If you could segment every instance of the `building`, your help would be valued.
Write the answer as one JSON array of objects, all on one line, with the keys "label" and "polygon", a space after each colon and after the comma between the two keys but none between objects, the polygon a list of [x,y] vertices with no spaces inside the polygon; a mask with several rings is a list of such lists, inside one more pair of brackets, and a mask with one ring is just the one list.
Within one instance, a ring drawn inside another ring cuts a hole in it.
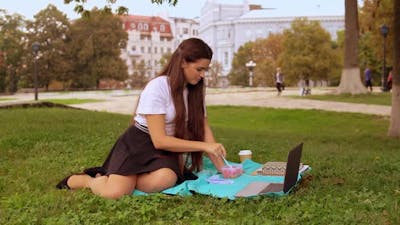
[{"label": "building", "polygon": [[123,27],[128,34],[128,41],[125,49],[122,49],[121,58],[126,61],[128,68],[128,72],[131,76],[139,67],[139,65],[143,65],[144,67],[140,73],[144,72],[145,77],[150,78],[154,77],[162,68],[159,62],[163,54],[173,51],[174,45],[174,39],[170,24],[167,20],[157,16],[148,16],[130,15],[121,17],[123,23]]},{"label": "building", "polygon": [[176,49],[181,42],[186,39],[193,37],[198,37],[199,22],[195,19],[180,18],[174,17],[169,17],[165,19],[171,22],[170,23],[174,38],[174,43],[173,48]]},{"label": "building", "polygon": [[293,20],[301,17],[305,17],[309,20],[315,20],[319,21],[322,27],[328,31],[333,39],[336,39],[336,32],[340,30],[344,30],[344,15],[328,15],[308,14],[286,15],[283,9],[265,9],[260,5],[252,5],[246,0],[238,4],[230,3],[236,1],[230,1],[227,3],[221,3],[217,0],[207,0],[201,11],[199,33],[199,37],[206,41],[213,50],[214,54],[213,58],[219,62],[222,66],[222,71],[219,79],[222,83],[218,86],[227,86],[227,75],[231,68],[231,62],[236,51],[245,43],[249,41],[254,41],[258,38],[265,38],[272,33],[280,33],[285,29],[289,28]]},{"label": "building", "polygon": [[[194,19],[179,18],[173,17],[130,15],[121,17],[124,29],[128,34],[128,39],[126,47],[121,52],[121,57],[126,63],[128,67],[128,73],[131,77],[135,74],[143,75],[148,79],[155,76],[162,70],[160,60],[165,53],[172,53],[182,41],[188,38],[198,36],[198,32],[199,22]],[[133,79],[127,82],[129,86],[129,84]]]}]

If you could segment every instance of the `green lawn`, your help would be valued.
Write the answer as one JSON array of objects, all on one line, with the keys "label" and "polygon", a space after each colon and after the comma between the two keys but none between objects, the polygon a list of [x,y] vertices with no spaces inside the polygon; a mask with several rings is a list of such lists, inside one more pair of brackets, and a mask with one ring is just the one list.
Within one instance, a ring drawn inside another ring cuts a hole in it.
[{"label": "green lawn", "polygon": [[293,96],[293,98],[300,98],[317,100],[330,101],[346,102],[351,103],[375,104],[380,105],[384,105],[391,106],[392,96],[390,92],[385,92],[383,93],[376,93],[360,94],[356,95],[346,94],[335,95],[333,94],[321,95],[317,95],[297,96]]},{"label": "green lawn", "polygon": [[93,99],[81,99],[73,98],[71,99],[45,99],[41,101],[43,101],[55,103],[60,104],[70,105],[73,104],[82,104],[86,103],[101,102],[105,100]]},{"label": "green lawn", "polygon": [[0,101],[6,101],[11,100],[15,100],[15,98],[6,98],[0,97]]},{"label": "green lawn", "polygon": [[400,224],[400,141],[386,136],[389,123],[389,118],[368,115],[310,110],[292,110],[261,108],[230,107],[208,107],[208,113],[212,127],[218,140],[226,145],[228,153],[227,160],[238,161],[237,152],[241,149],[253,149],[253,159],[258,162],[265,162],[269,160],[285,160],[288,150],[300,142],[304,142],[302,162],[312,166],[312,170],[305,178],[298,189],[288,196],[278,198],[258,197],[254,199],[241,199],[233,201],[200,195],[189,197],[170,196],[159,194],[147,196],[128,196],[116,201],[103,199],[92,194],[87,190],[72,191],[58,190],[54,187],[59,180],[72,172],[77,172],[87,167],[101,164],[116,139],[128,125],[130,116],[100,112],[92,112],[81,110],[54,108],[24,108],[0,109],[0,224],[183,224],[380,224]]}]

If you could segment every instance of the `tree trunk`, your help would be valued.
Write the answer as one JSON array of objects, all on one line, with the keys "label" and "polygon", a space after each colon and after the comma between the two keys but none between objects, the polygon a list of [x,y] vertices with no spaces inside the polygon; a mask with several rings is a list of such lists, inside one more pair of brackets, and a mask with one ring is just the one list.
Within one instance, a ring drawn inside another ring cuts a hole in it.
[{"label": "tree trunk", "polygon": [[348,93],[355,94],[366,93],[367,91],[362,82],[360,78],[360,71],[358,63],[358,44],[359,34],[358,15],[358,11],[357,0],[345,0],[345,32],[344,55],[344,67],[342,72],[340,84],[337,90],[338,93]]},{"label": "tree trunk", "polygon": [[393,60],[392,81],[392,105],[390,125],[388,135],[392,137],[400,137],[400,0],[394,0],[394,5],[393,9],[394,11],[393,24],[391,29],[393,32]]}]

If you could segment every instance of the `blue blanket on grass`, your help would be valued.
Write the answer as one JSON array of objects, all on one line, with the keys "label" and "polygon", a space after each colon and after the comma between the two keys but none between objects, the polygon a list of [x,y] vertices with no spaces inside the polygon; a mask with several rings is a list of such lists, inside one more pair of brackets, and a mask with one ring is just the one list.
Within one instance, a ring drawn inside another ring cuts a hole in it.
[{"label": "blue blanket on grass", "polygon": [[[195,193],[209,195],[220,198],[227,198],[232,200],[236,199],[235,194],[242,189],[247,185],[252,182],[257,181],[281,183],[285,182],[283,176],[255,176],[250,174],[263,165],[247,159],[242,163],[244,172],[245,173],[240,176],[231,180],[229,184],[219,184],[211,183],[207,180],[211,177],[218,174],[222,179],[222,175],[218,173],[216,169],[209,158],[205,157],[203,159],[203,170],[197,173],[198,179],[194,180],[188,180],[180,184],[165,190],[160,193],[172,195],[189,196]],[[265,195],[279,196],[286,195],[283,191],[279,192],[268,193]],[[136,190],[133,193],[133,195],[146,195],[147,193]],[[301,179],[301,174],[299,174],[298,181]]]}]

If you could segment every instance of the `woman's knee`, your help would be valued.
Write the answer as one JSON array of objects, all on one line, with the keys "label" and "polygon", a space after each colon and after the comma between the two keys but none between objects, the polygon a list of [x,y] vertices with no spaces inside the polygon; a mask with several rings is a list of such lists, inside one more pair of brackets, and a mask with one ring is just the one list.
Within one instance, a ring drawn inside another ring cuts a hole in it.
[{"label": "woman's knee", "polygon": [[102,197],[110,199],[118,199],[125,195],[131,194],[132,190],[128,191],[126,189],[118,188],[110,188],[112,189],[107,189],[100,192],[99,195]]},{"label": "woman's knee", "polygon": [[112,199],[117,199],[125,195],[127,195],[131,194],[135,187],[136,183],[136,176],[137,175],[133,176],[110,175],[109,177],[103,176],[104,177],[95,178],[90,187],[95,194],[97,194],[102,197]]},{"label": "woman's knee", "polygon": [[177,177],[176,173],[172,170],[168,168],[162,168],[155,171],[148,173],[139,175],[138,177],[137,184],[136,188],[142,191],[147,192],[158,192],[174,186],[175,185],[177,181]]}]

